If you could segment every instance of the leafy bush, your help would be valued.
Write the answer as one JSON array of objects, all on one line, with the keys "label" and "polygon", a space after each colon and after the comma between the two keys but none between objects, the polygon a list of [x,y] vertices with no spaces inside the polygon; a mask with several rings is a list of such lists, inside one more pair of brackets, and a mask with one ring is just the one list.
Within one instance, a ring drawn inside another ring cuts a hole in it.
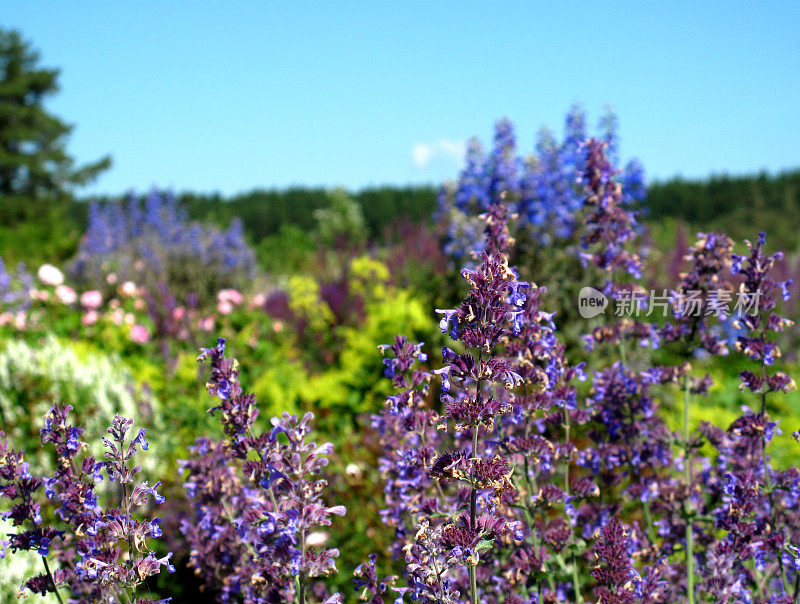
[{"label": "leafy bush", "polygon": [[[22,341],[8,340],[0,351],[0,417],[5,432],[19,444],[28,458],[36,457],[40,449],[38,438],[39,421],[54,404],[72,404],[76,420],[92,434],[104,433],[109,418],[118,413],[130,417],[147,426],[163,427],[160,403],[151,395],[137,388],[131,372],[120,365],[120,359],[91,352],[85,346],[65,344],[51,336],[32,346]],[[100,451],[94,451],[99,458]]]}]

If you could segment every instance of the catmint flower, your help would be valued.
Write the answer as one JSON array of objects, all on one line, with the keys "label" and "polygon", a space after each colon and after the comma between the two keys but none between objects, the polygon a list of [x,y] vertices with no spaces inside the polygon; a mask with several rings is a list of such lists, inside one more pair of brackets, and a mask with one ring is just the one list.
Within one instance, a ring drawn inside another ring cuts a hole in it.
[{"label": "catmint flower", "polygon": [[[185,521],[180,528],[192,547],[191,566],[214,588],[218,576],[226,577],[222,590],[224,600],[239,591],[246,601],[291,601],[298,598],[298,589],[305,590],[307,581],[336,572],[335,561],[339,552],[335,549],[326,549],[314,539],[318,528],[330,525],[332,516],[344,516],[344,505],[326,506],[321,502],[325,481],[319,478],[334,448],[329,442],[321,445],[308,441],[313,414],[308,413],[301,418],[286,413],[271,420],[272,429],[267,434],[255,435],[252,426],[258,412],[254,395],[242,392],[237,362],[225,356],[225,341],[220,337],[215,348],[203,348],[197,360],[211,364],[211,377],[207,385],[208,392],[223,401],[210,412],[222,411],[220,418],[229,440],[222,444],[200,438],[192,449],[195,457],[180,464],[187,479],[184,485],[194,507],[194,522]],[[338,602],[338,595],[325,601]]]}]

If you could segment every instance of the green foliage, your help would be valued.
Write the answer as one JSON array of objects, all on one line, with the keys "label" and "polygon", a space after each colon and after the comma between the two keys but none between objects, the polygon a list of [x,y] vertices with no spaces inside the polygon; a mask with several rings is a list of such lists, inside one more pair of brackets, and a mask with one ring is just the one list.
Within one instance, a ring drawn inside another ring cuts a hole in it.
[{"label": "green foliage", "polygon": [[[192,218],[202,220],[207,219],[222,225],[228,224],[235,215],[243,219],[247,233],[252,242],[258,244],[264,239],[278,234],[284,225],[291,225],[309,234],[318,227],[317,210],[329,210],[337,204],[337,197],[345,194],[339,189],[305,188],[295,187],[284,190],[256,190],[226,198],[219,195],[205,195],[186,193],[178,197]],[[370,188],[348,194],[360,209],[366,229],[362,234],[372,240],[381,238],[387,229],[404,219],[416,222],[428,222],[435,211],[437,188],[429,186],[388,187]]]},{"label": "green foliage", "polygon": [[343,188],[337,188],[330,194],[331,204],[327,207],[314,210],[314,217],[317,222],[316,230],[321,244],[328,247],[332,247],[343,241],[346,245],[356,247],[363,243],[365,236],[365,222],[361,206],[354,201]]},{"label": "green foliage", "polygon": [[312,238],[307,233],[297,226],[292,224],[282,224],[277,234],[267,236],[260,241],[257,248],[257,256],[259,265],[268,273],[274,275],[287,275],[301,272],[310,263],[316,247]]},{"label": "green foliage", "polygon": [[322,411],[322,417],[341,421],[344,411],[352,418],[353,414],[379,411],[383,399],[390,391],[390,383],[382,378],[383,367],[380,356],[376,350],[376,343],[390,343],[398,333],[409,333],[410,337],[425,338],[424,334],[430,335],[432,319],[424,310],[422,304],[409,293],[387,290],[385,295],[376,297],[366,304],[366,318],[363,325],[342,328],[343,349],[335,366],[323,373],[312,377],[303,393],[308,404],[314,409]]},{"label": "green foliage", "polygon": [[751,238],[759,231],[768,231],[772,246],[789,251],[798,250],[797,230],[800,213],[800,169],[771,176],[764,173],[755,176],[715,176],[705,179],[691,181],[677,178],[661,183],[654,183],[650,187],[646,204],[648,212],[644,219],[651,224],[658,224],[665,218],[672,217],[688,223],[695,230],[722,230],[736,240]]},{"label": "green foliage", "polygon": [[304,275],[294,275],[289,278],[287,290],[289,297],[290,310],[307,323],[310,329],[320,331],[326,330],[333,324],[334,318],[331,309],[320,297],[320,285],[314,278]]},{"label": "green foliage", "polygon": [[[2,561],[3,565],[0,574],[0,602],[7,603],[17,602],[21,586],[32,574],[43,572],[41,557],[34,551],[20,551],[14,555],[7,555]],[[10,520],[0,519],[0,534],[4,537],[17,531]]]},{"label": "green foliage", "polygon": [[400,331],[424,340],[436,335],[435,324],[422,300],[409,291],[391,285],[387,265],[367,256],[360,256],[351,261],[349,267],[351,291],[363,304],[362,318],[352,323],[337,324],[329,307],[320,297],[319,283],[308,276],[294,275],[289,278],[287,288],[291,308],[303,327],[301,331],[257,311],[240,318],[230,316],[222,332],[243,365],[253,368],[241,380],[255,393],[263,416],[275,415],[285,411],[312,410],[318,415],[320,428],[336,430],[343,425],[351,425],[358,414],[377,411],[390,388],[388,380],[382,379],[383,366],[376,345],[391,342]]},{"label": "green foliage", "polygon": [[[86,441],[95,443],[106,431],[111,419],[118,413],[133,418],[141,425],[156,428],[153,435],[156,441],[164,437],[157,433],[164,432],[159,401],[138,388],[130,371],[122,365],[120,359],[91,351],[86,345],[62,343],[51,335],[34,346],[20,340],[8,340],[0,352],[0,422],[10,439],[22,447],[28,458],[40,452],[39,433],[41,418],[56,403],[73,405],[76,421],[87,430]],[[102,457],[102,451],[98,446],[94,456]]]},{"label": "green foliage", "polygon": [[[705,362],[693,362],[694,373],[698,375],[708,372],[714,382],[707,397],[693,396],[690,400],[690,427],[694,433],[703,421],[725,428],[742,415],[742,406],[757,407],[758,401],[748,392],[740,391],[739,371],[752,367],[752,362],[734,353],[729,357],[715,358]],[[772,463],[776,468],[783,469],[796,465],[797,443],[792,437],[792,432],[800,429],[800,392],[795,390],[785,394],[767,396],[767,408],[770,418],[778,421],[778,428],[768,450]],[[683,403],[678,392],[662,392],[660,399],[665,418],[672,430],[681,431],[683,424]],[[713,457],[715,450],[707,445],[700,453]],[[783,368],[791,375],[796,375],[796,365]]]}]

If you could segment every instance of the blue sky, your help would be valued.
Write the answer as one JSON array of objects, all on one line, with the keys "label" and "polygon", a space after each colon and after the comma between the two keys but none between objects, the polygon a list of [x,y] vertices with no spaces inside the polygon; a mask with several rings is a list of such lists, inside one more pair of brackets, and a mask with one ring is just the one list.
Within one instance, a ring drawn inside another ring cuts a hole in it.
[{"label": "blue sky", "polygon": [[6,0],[0,13],[0,25],[16,28],[41,51],[44,65],[62,68],[61,91],[48,106],[76,127],[68,149],[84,162],[111,152],[115,166],[87,191],[117,193],[154,186],[229,194],[258,187],[309,185],[360,187],[372,185],[440,182],[457,174],[464,142],[473,135],[488,143],[495,120],[506,115],[514,121],[521,149],[531,149],[542,125],[561,131],[565,113],[573,102],[582,102],[594,124],[607,104],[619,115],[622,157],[639,157],[651,178],[781,170],[800,167],[800,2],[565,2],[554,3],[377,2],[43,2]]}]

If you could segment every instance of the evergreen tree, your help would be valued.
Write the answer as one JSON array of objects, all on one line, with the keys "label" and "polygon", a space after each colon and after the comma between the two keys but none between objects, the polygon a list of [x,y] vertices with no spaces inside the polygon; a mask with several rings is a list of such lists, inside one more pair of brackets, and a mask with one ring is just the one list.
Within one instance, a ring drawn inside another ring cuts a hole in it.
[{"label": "evergreen tree", "polygon": [[[46,236],[53,244],[58,234],[64,235],[65,223],[73,188],[90,182],[112,163],[108,156],[87,165],[78,166],[66,150],[66,144],[73,127],[45,110],[44,101],[59,91],[58,80],[59,70],[41,67],[39,53],[14,30],[0,29],[0,224],[4,227],[0,233],[0,254],[21,255],[33,249],[18,249],[21,242],[28,248],[36,248],[41,241],[35,240]],[[31,220],[44,228],[30,233]],[[58,255],[67,254],[67,250],[50,249]]]}]

